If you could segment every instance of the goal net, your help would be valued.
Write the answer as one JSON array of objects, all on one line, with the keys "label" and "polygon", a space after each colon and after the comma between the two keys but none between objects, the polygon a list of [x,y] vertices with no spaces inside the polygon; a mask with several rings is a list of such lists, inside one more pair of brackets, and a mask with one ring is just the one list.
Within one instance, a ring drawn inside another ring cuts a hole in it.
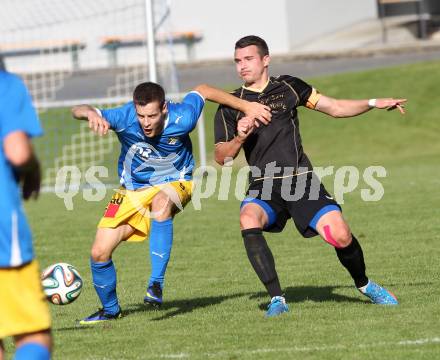
[{"label": "goal net", "polygon": [[[3,0],[0,16],[0,53],[8,70],[22,76],[30,91],[40,116],[45,135],[34,142],[44,170],[43,181],[43,190],[54,191],[57,176],[64,167],[74,166],[79,169],[81,187],[85,184],[84,174],[90,166],[101,165],[108,169],[108,176],[99,180],[110,186],[118,185],[116,166],[120,146],[113,132],[103,137],[95,136],[87,127],[87,123],[73,120],[70,113],[70,106],[87,103],[102,108],[117,106],[130,100],[134,87],[139,83],[149,80],[148,67],[148,52],[146,40],[146,0],[67,0],[63,1],[41,0]],[[153,13],[156,42],[158,81],[175,100],[179,100],[179,88],[174,56],[173,29],[170,19],[170,2],[162,0],[153,0]]]}]

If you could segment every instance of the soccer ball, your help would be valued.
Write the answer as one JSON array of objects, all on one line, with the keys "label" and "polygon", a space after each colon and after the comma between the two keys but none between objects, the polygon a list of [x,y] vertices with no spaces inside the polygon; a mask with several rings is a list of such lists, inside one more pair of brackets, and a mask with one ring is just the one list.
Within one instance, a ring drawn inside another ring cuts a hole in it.
[{"label": "soccer ball", "polygon": [[59,305],[65,305],[71,303],[78,298],[81,292],[83,284],[82,278],[74,266],[66,263],[56,263],[46,268],[42,273],[41,279],[44,292],[47,298],[52,304]]}]

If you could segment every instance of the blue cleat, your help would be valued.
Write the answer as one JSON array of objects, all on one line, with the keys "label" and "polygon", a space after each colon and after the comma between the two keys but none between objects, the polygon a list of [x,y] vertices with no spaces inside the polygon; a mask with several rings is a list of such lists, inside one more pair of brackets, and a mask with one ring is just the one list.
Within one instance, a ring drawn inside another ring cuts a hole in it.
[{"label": "blue cleat", "polygon": [[81,325],[92,325],[105,322],[107,321],[114,320],[118,319],[122,317],[121,310],[117,311],[119,312],[115,314],[109,314],[104,312],[104,309],[99,309],[98,311],[87,317],[79,321],[80,326]]},{"label": "blue cleat", "polygon": [[161,306],[163,301],[162,298],[162,290],[161,286],[159,282],[154,282],[149,286],[147,290],[146,296],[144,298],[144,304],[151,305],[155,307],[159,307]]},{"label": "blue cleat", "polygon": [[368,297],[374,304],[385,305],[398,305],[398,302],[394,294],[370,280],[366,287],[365,292],[361,291],[361,293]]},{"label": "blue cleat", "polygon": [[271,299],[271,303],[268,305],[268,309],[265,316],[268,317],[274,317],[280,315],[289,311],[289,308],[283,296],[276,296]]}]

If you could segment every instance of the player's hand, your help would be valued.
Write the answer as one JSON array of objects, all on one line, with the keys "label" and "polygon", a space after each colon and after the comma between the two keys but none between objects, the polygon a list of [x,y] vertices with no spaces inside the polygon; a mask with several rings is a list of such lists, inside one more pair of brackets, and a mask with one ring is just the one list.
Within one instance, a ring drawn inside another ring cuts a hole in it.
[{"label": "player's hand", "polygon": [[22,195],[24,200],[27,200],[31,198],[37,199],[39,194],[41,182],[41,171],[40,166],[38,161],[35,157],[32,161],[31,169],[22,173],[21,175],[22,187]]},{"label": "player's hand", "polygon": [[108,130],[109,130],[110,126],[109,122],[108,122],[94,110],[90,110],[87,115],[88,120],[89,128],[97,134],[101,136],[107,134]]},{"label": "player's hand", "polygon": [[407,99],[401,99],[385,98],[381,98],[383,99],[378,99],[377,98],[375,107],[379,109],[386,109],[389,111],[393,110],[397,108],[403,116],[405,114],[405,110],[404,110]]},{"label": "player's hand", "polygon": [[260,122],[265,125],[269,124],[272,116],[270,107],[257,102],[248,102],[246,106],[246,110],[244,112],[246,117],[250,117],[249,118],[258,120],[259,121],[255,123],[255,126],[259,127],[259,122]]},{"label": "player's hand", "polygon": [[253,131],[254,131],[255,125],[257,122],[254,118],[248,117],[243,117],[238,121],[237,126],[237,135],[241,143],[242,141],[242,144]]}]

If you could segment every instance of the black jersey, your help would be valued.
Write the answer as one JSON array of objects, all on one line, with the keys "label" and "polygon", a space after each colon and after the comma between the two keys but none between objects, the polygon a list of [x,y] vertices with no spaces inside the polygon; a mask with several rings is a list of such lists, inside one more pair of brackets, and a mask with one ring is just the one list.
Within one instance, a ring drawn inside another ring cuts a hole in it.
[{"label": "black jersey", "polygon": [[[268,126],[262,125],[254,130],[243,145],[247,161],[250,166],[259,169],[259,171],[252,171],[250,177],[251,181],[267,176],[266,165],[280,167],[278,173],[268,175],[272,177],[296,175],[297,171],[312,170],[311,164],[303,150],[297,113],[297,106],[306,106],[310,108],[314,108],[319,97],[319,93],[312,87],[300,79],[286,75],[275,77],[270,77],[267,86],[260,92],[243,87],[234,91],[233,95],[249,101],[262,103],[270,107],[272,114],[272,121]],[[232,140],[237,133],[237,122],[245,115],[236,110],[223,106],[219,106],[215,118],[215,143],[227,142]]]}]

